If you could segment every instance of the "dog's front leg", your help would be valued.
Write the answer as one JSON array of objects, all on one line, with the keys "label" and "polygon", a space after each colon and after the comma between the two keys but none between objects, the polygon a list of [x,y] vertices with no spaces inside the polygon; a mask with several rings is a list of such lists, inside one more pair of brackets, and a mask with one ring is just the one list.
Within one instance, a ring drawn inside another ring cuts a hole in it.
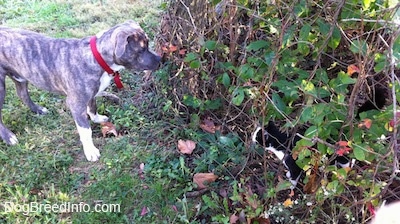
[{"label": "dog's front leg", "polygon": [[108,117],[107,116],[98,114],[97,111],[96,101],[95,98],[92,98],[89,102],[87,109],[87,113],[92,121],[96,123],[100,123],[108,121]]},{"label": "dog's front leg", "polygon": [[75,121],[80,138],[80,140],[83,146],[84,153],[88,161],[93,161],[91,162],[97,161],[100,157],[100,153],[98,149],[94,146],[92,138],[92,131],[89,122],[87,118],[87,104],[82,103],[82,99],[78,100],[73,97],[67,97],[67,104],[71,111],[73,117]]}]

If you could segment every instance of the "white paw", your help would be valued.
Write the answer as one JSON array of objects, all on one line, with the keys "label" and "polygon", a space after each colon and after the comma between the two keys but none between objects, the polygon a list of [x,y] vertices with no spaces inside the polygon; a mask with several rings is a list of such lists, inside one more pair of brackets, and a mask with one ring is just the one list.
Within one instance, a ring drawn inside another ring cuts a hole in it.
[{"label": "white paw", "polygon": [[96,123],[101,123],[106,122],[108,121],[108,117],[104,115],[101,115],[97,114],[93,117],[92,121]]},{"label": "white paw", "polygon": [[49,112],[47,108],[46,107],[42,107],[38,110],[40,110],[40,114],[47,114]]},{"label": "white paw", "polygon": [[13,134],[14,135],[11,135],[8,141],[10,145],[15,145],[19,142],[18,141],[17,137]]},{"label": "white paw", "polygon": [[98,149],[97,148],[93,146],[94,147],[85,147],[84,149],[84,153],[88,161],[93,162],[98,161],[100,157],[100,153]]}]

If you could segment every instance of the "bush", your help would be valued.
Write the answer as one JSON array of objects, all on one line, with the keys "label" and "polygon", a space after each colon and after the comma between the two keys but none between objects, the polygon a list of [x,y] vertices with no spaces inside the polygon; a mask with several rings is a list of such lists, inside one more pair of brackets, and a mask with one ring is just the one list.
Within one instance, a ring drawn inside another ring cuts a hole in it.
[{"label": "bush", "polygon": [[[272,174],[279,171],[268,155],[244,144],[249,150],[243,153],[249,158],[244,169],[229,182],[229,198],[211,194],[214,200],[228,200],[231,205],[224,215],[233,217],[242,213],[250,220],[268,216],[272,217],[271,221],[286,222],[275,217],[276,213],[267,212],[279,207],[289,219],[298,219],[321,223],[330,218],[329,222],[365,222],[370,216],[367,210],[386,200],[391,201],[396,199],[399,192],[397,126],[396,109],[400,95],[398,78],[400,49],[399,26],[393,18],[400,6],[388,1],[251,1],[247,0],[217,1],[212,3],[192,4],[188,1],[172,1],[162,23],[157,45],[164,55],[164,72],[158,72],[156,84],[161,93],[170,98],[165,108],[176,111],[190,123],[202,121],[196,118],[210,117],[222,126],[221,133],[237,133],[243,142],[250,143],[250,134],[257,123],[262,125],[273,119],[285,130],[293,136],[299,128],[306,132],[293,151],[299,166],[306,171],[302,193],[306,194],[307,201],[298,195],[279,194],[284,188]],[[383,90],[387,99],[383,110],[373,110],[357,115],[357,108],[371,97],[377,90]],[[343,145],[350,151],[349,157],[358,161],[353,169],[339,169],[329,164]],[[357,75],[347,69],[352,65],[360,70]],[[216,220],[222,215],[217,211],[212,217]],[[292,200],[299,200],[297,205],[291,204]]]}]

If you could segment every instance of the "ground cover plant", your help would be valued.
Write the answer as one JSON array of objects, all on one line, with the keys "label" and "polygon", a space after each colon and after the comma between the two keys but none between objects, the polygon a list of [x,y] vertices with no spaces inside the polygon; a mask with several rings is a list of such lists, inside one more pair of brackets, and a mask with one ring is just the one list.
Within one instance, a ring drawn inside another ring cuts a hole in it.
[{"label": "ground cover plant", "polygon": [[[90,163],[84,158],[75,127],[62,97],[31,88],[32,98],[51,112],[44,116],[32,114],[17,98],[9,79],[6,103],[3,111],[4,121],[18,136],[20,144],[12,147],[0,143],[0,223],[293,223],[366,223],[375,209],[385,201],[399,200],[398,153],[397,108],[400,96],[398,79],[400,43],[397,18],[399,3],[392,1],[219,1],[182,0],[172,1],[137,1],[133,0],[71,1],[0,0],[0,15],[3,25],[26,28],[57,37],[80,37],[95,34],[127,19],[137,20],[155,43],[151,43],[163,57],[162,68],[154,73],[121,74],[126,89],[119,91],[113,86],[109,88],[121,99],[98,98],[99,113],[108,115],[117,132],[115,137],[112,126],[93,125],[94,143],[102,149],[100,162]],[[300,165],[305,171],[304,180],[292,193],[282,165],[260,147],[251,144],[251,134],[257,123],[261,125],[272,119],[290,134],[304,128],[305,134],[294,151]],[[85,208],[99,206],[107,210],[102,212],[48,212],[44,210],[25,213],[19,210],[5,211],[5,202],[21,205],[33,202],[42,205],[76,204]],[[376,86],[388,90],[384,109],[361,114],[356,119],[356,111]],[[343,152],[358,162],[352,169],[340,169],[330,165],[328,160]]]}]

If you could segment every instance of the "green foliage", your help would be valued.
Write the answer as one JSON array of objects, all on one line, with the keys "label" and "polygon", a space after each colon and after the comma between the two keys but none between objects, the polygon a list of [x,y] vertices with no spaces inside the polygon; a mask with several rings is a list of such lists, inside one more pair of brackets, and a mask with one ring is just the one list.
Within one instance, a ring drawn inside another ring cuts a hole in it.
[{"label": "green foliage", "polygon": [[[180,82],[167,84],[182,87],[182,93],[176,96],[184,105],[194,110],[197,118],[210,113],[221,119],[221,123],[232,130],[240,129],[244,141],[249,142],[250,122],[256,120],[263,125],[272,118],[293,134],[292,128],[304,130],[304,137],[293,150],[298,165],[306,171],[304,183],[307,187],[314,189],[312,202],[300,202],[300,206],[307,207],[306,203],[317,205],[302,217],[319,223],[321,217],[332,217],[332,222],[365,222],[367,218],[352,207],[351,211],[346,210],[350,205],[343,198],[353,201],[355,187],[362,196],[356,200],[370,201],[377,205],[376,196],[382,194],[382,186],[391,182],[391,174],[382,170],[393,166],[391,145],[396,138],[388,126],[393,116],[393,106],[388,106],[382,111],[373,110],[360,114],[360,118],[356,118],[357,109],[362,103],[362,95],[369,95],[371,89],[379,87],[389,90],[392,85],[396,86],[396,95],[400,96],[397,83],[390,83],[390,60],[399,68],[399,41],[398,32],[390,26],[390,19],[396,9],[389,1],[345,1],[343,6],[338,2],[331,4],[324,1],[312,2],[308,1],[286,2],[275,5],[271,2],[237,1],[237,10],[235,20],[230,20],[232,11],[226,11],[216,19],[216,27],[224,26],[223,20],[236,29],[207,30],[210,34],[205,41],[199,41],[199,46],[182,46],[189,49],[183,60],[185,66],[178,71],[181,78],[191,80],[184,85]],[[264,180],[269,193],[263,198],[253,198],[257,206],[239,199],[249,190],[243,188],[241,193],[231,192],[233,203],[239,204],[230,214],[246,213],[246,217],[259,217],[262,211],[266,211],[273,194],[286,189],[283,184],[274,182],[265,169],[265,176],[259,178]],[[204,147],[210,150],[192,162],[200,170],[218,170],[218,165],[207,163],[207,159],[220,163],[233,156],[216,145]],[[362,170],[338,168],[330,163],[336,157],[340,142],[345,142],[349,148],[349,157],[362,164],[375,164],[379,161],[379,166],[365,165]],[[218,210],[213,217],[217,220],[228,215],[221,205],[223,198],[218,203],[207,197],[203,197],[204,204]],[[347,73],[347,65],[355,64],[361,71],[359,76]],[[218,105],[212,108],[205,107],[205,101],[218,99]],[[244,179],[242,185],[252,185],[254,180]],[[380,181],[377,172],[384,176],[386,181]],[[283,208],[285,214],[291,214],[291,209]],[[346,218],[336,218],[337,214],[346,214]],[[325,206],[334,201],[340,205]],[[264,155],[261,163],[269,163]],[[367,127],[364,123],[371,121],[372,125]],[[272,183],[277,187],[270,191]],[[181,61],[173,56],[172,60]]]}]

